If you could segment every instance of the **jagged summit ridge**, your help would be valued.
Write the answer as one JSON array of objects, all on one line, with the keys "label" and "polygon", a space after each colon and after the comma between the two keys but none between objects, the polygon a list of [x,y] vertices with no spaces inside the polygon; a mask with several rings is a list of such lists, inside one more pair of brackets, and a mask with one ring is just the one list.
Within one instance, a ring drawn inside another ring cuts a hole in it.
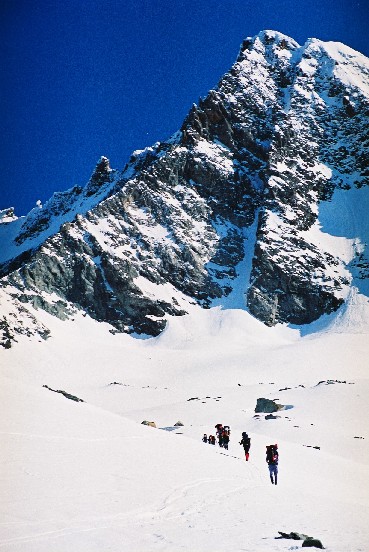
[{"label": "jagged summit ridge", "polygon": [[364,56],[342,45],[310,39],[302,48],[292,39],[274,31],[264,31],[255,37],[245,39],[235,64],[221,79],[218,86],[190,110],[179,132],[167,141],[134,153],[123,171],[112,170],[107,159],[101,158],[88,184],[53,196],[52,200],[24,219],[13,220],[9,213],[0,228],[7,241],[1,268],[3,291],[11,294],[13,302],[41,307],[60,316],[68,316],[74,308],[82,309],[95,318],[108,322],[119,331],[156,334],[164,328],[167,315],[183,315],[190,301],[206,308],[232,294],[236,282],[243,281],[244,301],[242,306],[267,325],[283,322],[306,324],[340,308],[353,285],[364,291],[368,264],[363,226],[357,220],[355,239],[344,246],[338,240],[327,240],[321,229],[319,215],[324,204],[334,204],[339,190],[344,191],[348,203],[359,193],[366,202],[369,179],[369,143],[366,132],[369,116],[369,62]]}]

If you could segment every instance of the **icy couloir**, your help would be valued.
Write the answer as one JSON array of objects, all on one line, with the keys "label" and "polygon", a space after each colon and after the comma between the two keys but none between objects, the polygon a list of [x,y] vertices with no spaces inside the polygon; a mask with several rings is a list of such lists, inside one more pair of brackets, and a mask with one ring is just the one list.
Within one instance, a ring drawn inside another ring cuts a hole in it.
[{"label": "icy couloir", "polygon": [[[312,39],[301,47],[293,40],[277,32],[265,31],[243,42],[237,61],[207,97],[192,107],[180,130],[169,140],[133,154],[123,171],[112,171],[106,158],[101,158],[88,184],[54,196],[44,207],[35,209],[26,217],[18,220],[10,210],[3,213],[0,237],[7,246],[3,248],[1,270],[3,304],[8,315],[2,323],[7,334],[37,331],[37,322],[17,326],[17,309],[42,308],[60,317],[71,316],[75,309],[82,309],[90,316],[109,323],[118,331],[156,335],[164,328],[167,314],[183,315],[190,301],[207,307],[226,298],[240,281],[244,292],[243,307],[268,326],[281,322],[305,324],[339,308],[349,293],[351,287],[368,276],[368,262],[365,250],[365,233],[358,215],[355,221],[356,234],[345,237],[352,239],[348,247],[323,236],[319,216],[322,205],[335,203],[338,190],[346,191],[347,205],[351,200],[350,191],[363,189],[369,182],[369,60],[346,46]],[[38,332],[45,337],[45,327]]]}]

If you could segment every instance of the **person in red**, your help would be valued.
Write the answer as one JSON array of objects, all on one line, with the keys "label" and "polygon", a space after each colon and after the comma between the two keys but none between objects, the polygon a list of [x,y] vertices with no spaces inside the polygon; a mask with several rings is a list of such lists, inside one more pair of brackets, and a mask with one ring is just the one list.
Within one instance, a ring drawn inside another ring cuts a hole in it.
[{"label": "person in red", "polygon": [[239,444],[243,446],[245,454],[245,458],[247,462],[249,459],[249,453],[251,445],[251,440],[247,433],[245,432],[242,433],[242,438]]},{"label": "person in red", "polygon": [[278,467],[279,454],[278,451],[278,444],[268,445],[266,448],[266,461],[268,465],[270,476],[271,483],[277,485]]}]

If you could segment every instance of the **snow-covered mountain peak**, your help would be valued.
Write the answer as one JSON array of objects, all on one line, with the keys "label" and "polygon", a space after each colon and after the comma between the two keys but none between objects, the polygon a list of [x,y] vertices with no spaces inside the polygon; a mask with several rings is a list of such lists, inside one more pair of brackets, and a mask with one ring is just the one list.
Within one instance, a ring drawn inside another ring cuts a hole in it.
[{"label": "snow-covered mountain peak", "polygon": [[268,29],[262,31],[254,37],[248,37],[245,41],[250,41],[257,46],[260,46],[260,42],[265,46],[270,47],[274,50],[276,48],[287,49],[292,50],[296,49],[300,47],[298,43],[292,38],[278,31]]},{"label": "snow-covered mountain peak", "polygon": [[[221,79],[218,86],[190,110],[179,131],[169,140],[135,152],[122,172],[112,170],[106,157],[101,157],[87,185],[59,193],[20,219],[5,213],[0,235],[4,244],[1,261],[2,287],[24,305],[35,304],[63,316],[79,308],[98,320],[110,322],[115,331],[155,335],[164,329],[168,315],[185,315],[194,301],[203,307],[231,304],[246,310],[269,326],[281,322],[306,325],[343,306],[353,284],[364,294],[368,277],[367,228],[349,190],[368,189],[369,177],[367,127],[369,117],[368,60],[345,46],[311,39],[303,46],[279,32],[266,30],[244,41],[235,64]],[[347,236],[347,243],[335,232],[335,224],[324,223],[333,233],[328,240],[319,219],[327,203],[337,204],[337,189],[343,192],[356,220],[356,234]]]},{"label": "snow-covered mountain peak", "polygon": [[[278,32],[265,31],[244,41],[239,57],[214,90],[192,107],[180,130],[167,140],[134,152],[122,171],[112,169],[106,156],[100,159],[88,183],[54,195],[45,205],[38,204],[26,217],[17,218],[11,208],[0,212],[0,354],[1,514],[0,548],[22,552],[94,552],[247,550],[251,552],[284,552],[314,545],[336,552],[368,550],[368,445],[369,223],[369,101],[366,88],[368,61],[344,46],[312,39],[302,46]],[[264,447],[277,441],[280,454],[278,485],[271,485]],[[203,434],[213,435],[219,422],[231,426],[229,449],[201,441]],[[239,438],[247,430],[252,444],[247,461]],[[275,412],[257,412],[261,400]]]},{"label": "snow-covered mountain peak", "polygon": [[314,38],[310,38],[305,45],[306,50],[315,50],[319,49],[325,52],[333,59],[338,62],[341,62],[347,64],[351,63],[360,65],[362,70],[369,67],[369,61],[366,56],[350,47],[340,42],[330,41],[324,41]]}]

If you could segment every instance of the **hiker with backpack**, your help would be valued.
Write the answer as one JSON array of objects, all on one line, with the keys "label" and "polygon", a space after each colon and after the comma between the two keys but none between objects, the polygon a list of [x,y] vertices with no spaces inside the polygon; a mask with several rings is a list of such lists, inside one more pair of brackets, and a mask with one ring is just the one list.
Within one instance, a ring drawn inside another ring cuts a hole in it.
[{"label": "hiker with backpack", "polygon": [[229,440],[230,440],[229,431],[226,429],[224,429],[222,433],[222,438],[223,448],[227,450],[228,450]]},{"label": "hiker with backpack", "polygon": [[208,439],[207,434],[204,434],[202,440],[204,443],[208,443]]},{"label": "hiker with backpack", "polygon": [[279,456],[278,451],[278,444],[273,444],[275,445],[270,445],[266,446],[266,461],[268,465],[270,476],[271,483],[277,485],[278,465]]},{"label": "hiker with backpack", "polygon": [[218,442],[220,447],[223,447],[223,436],[222,438],[223,432],[223,425],[221,424],[216,424],[215,426],[217,438],[218,438]]},{"label": "hiker with backpack", "polygon": [[251,445],[251,440],[246,431],[242,433],[242,438],[239,444],[243,446],[245,454],[245,458],[247,462],[249,459],[249,452]]}]

